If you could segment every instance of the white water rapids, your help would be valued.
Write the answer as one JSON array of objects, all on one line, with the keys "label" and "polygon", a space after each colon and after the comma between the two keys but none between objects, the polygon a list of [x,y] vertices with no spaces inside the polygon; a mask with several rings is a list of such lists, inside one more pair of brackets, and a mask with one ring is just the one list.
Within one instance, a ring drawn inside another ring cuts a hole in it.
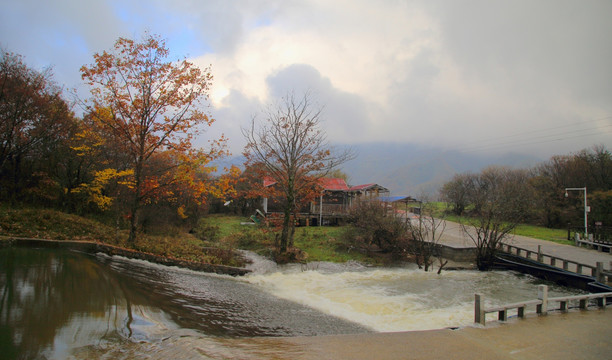
[{"label": "white water rapids", "polygon": [[[537,298],[537,287],[542,281],[532,277],[508,271],[496,271],[486,272],[462,270],[458,271],[444,271],[439,275],[435,272],[426,272],[409,263],[403,267],[385,268],[371,268],[352,262],[344,264],[312,263],[307,266],[299,265],[277,266],[269,260],[251,254],[253,273],[242,279],[274,295],[362,325],[379,332],[387,332],[434,329],[472,325],[474,317],[474,293],[484,294],[487,305],[496,305]],[[573,290],[549,284],[551,294],[566,293]]]}]

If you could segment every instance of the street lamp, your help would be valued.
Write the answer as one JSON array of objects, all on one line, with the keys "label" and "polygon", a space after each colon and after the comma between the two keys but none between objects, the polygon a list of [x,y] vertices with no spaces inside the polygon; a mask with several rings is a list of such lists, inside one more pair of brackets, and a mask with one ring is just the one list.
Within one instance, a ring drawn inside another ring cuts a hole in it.
[{"label": "street lamp", "polygon": [[588,231],[587,214],[590,210],[590,208],[587,204],[587,189],[588,188],[585,187],[581,188],[566,188],[565,191],[565,195],[566,199],[569,196],[568,191],[584,191],[584,219],[585,237],[587,241],[588,239]]}]

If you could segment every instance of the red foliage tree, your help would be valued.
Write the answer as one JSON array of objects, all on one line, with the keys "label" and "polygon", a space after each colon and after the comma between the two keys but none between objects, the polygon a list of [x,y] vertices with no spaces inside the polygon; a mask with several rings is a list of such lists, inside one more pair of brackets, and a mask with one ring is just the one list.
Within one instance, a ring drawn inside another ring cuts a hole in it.
[{"label": "red foliage tree", "polygon": [[61,96],[61,89],[53,83],[50,69],[39,71],[29,68],[18,54],[3,52],[0,57],[0,187],[3,197],[17,197],[25,186],[36,187],[35,178],[50,180],[46,163],[49,157],[60,142],[64,141],[70,130],[75,124],[73,115],[68,106]]}]

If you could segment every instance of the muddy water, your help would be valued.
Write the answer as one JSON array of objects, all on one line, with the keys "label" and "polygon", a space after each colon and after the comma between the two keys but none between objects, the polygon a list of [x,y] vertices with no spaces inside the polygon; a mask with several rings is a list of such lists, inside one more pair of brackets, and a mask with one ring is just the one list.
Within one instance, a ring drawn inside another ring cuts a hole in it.
[{"label": "muddy water", "polygon": [[[270,357],[289,358],[301,349],[267,337],[359,333],[424,329],[471,325],[473,292],[482,292],[491,304],[512,302],[535,297],[538,280],[510,272],[479,273],[470,271],[446,272],[441,275],[425,273],[409,266],[394,268],[369,268],[356,263],[340,264],[318,263],[301,266],[279,266],[253,255],[253,274],[242,278],[199,273],[116,257],[94,256],[65,251],[14,248],[0,250],[0,352],[2,358],[98,358],[121,359],[149,357],[156,358],[255,358]],[[550,295],[576,293],[569,289],[553,287]]]}]

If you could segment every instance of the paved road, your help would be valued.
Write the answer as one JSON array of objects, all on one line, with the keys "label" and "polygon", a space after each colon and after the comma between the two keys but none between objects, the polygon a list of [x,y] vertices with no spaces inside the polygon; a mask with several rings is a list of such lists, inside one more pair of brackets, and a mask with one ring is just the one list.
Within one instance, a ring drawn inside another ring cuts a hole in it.
[{"label": "paved road", "polygon": [[[612,254],[601,252],[591,249],[569,245],[558,244],[553,242],[520,236],[512,236],[503,242],[534,251],[538,251],[538,245],[541,245],[542,253],[564,259],[570,260],[587,265],[596,266],[596,262],[603,262],[606,269],[610,269],[610,261],[612,261]],[[447,221],[445,230],[440,243],[448,246],[460,248],[469,247],[474,247],[474,244],[470,237],[464,234],[460,224]]]}]

